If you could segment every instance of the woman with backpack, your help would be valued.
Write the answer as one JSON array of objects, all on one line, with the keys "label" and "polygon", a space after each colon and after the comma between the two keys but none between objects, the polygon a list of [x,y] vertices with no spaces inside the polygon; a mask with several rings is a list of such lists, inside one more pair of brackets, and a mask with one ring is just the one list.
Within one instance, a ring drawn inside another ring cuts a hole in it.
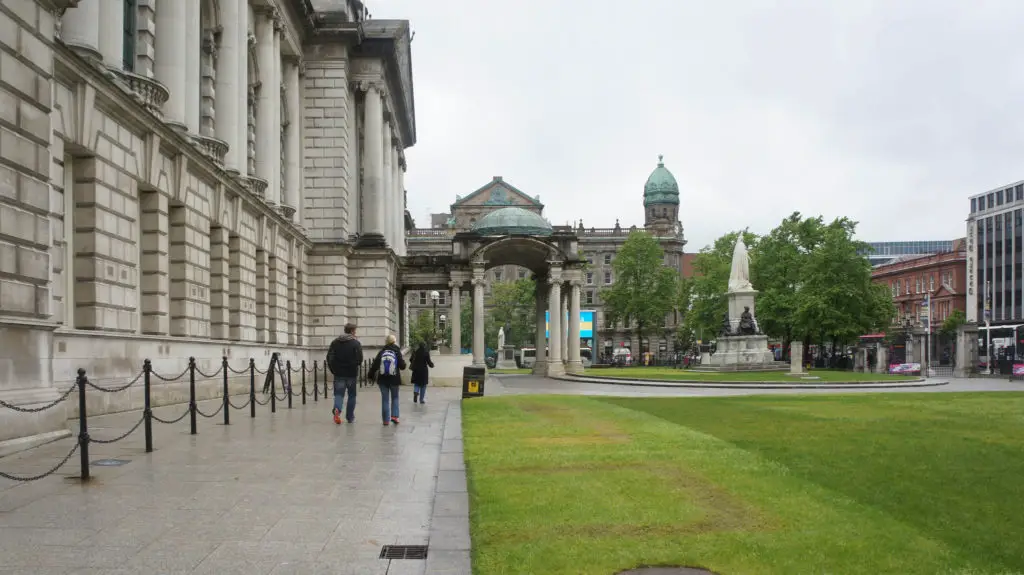
[{"label": "woman with backpack", "polygon": [[394,335],[386,335],[385,345],[377,354],[370,365],[369,373],[376,381],[380,389],[382,400],[382,417],[383,425],[399,424],[399,387],[401,383],[401,371],[406,369],[406,363],[398,346]]},{"label": "woman with backpack", "polygon": [[434,367],[430,356],[429,347],[422,341],[414,352],[411,359],[411,381],[414,386],[414,392],[413,403],[425,404],[425,392],[429,377],[429,369]]}]

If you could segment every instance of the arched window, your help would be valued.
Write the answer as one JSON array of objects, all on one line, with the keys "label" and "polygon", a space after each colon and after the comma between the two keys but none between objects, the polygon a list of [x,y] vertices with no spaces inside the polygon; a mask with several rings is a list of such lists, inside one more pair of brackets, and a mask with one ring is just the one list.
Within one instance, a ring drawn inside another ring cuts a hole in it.
[{"label": "arched window", "polygon": [[123,67],[125,71],[134,72],[135,68],[136,44],[137,0],[123,0],[124,11],[123,42]]}]

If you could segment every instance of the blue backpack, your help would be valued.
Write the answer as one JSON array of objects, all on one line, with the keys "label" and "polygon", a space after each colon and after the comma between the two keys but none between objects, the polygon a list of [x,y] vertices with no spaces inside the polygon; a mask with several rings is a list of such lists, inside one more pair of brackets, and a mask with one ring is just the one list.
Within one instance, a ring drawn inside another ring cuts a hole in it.
[{"label": "blue backpack", "polygon": [[386,349],[382,351],[380,361],[380,375],[385,376],[394,376],[398,375],[398,358],[396,352],[390,349]]}]

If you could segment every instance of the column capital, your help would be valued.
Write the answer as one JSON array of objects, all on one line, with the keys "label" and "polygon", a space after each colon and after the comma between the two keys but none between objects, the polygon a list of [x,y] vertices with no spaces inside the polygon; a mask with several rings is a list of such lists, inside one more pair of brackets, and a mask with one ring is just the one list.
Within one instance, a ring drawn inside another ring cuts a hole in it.
[{"label": "column capital", "polygon": [[386,86],[383,81],[377,80],[356,80],[351,83],[352,88],[357,91],[366,93],[370,91],[371,89],[376,91],[383,97],[387,95]]},{"label": "column capital", "polygon": [[577,288],[575,289],[581,288],[584,284],[583,280],[578,278],[574,278],[569,281],[569,285],[573,288]]},{"label": "column capital", "polygon": [[255,47],[257,43],[257,39],[254,33],[249,33],[247,36],[248,46],[249,50]]},{"label": "column capital", "polygon": [[449,287],[453,292],[460,291],[463,284],[463,282],[450,281],[448,284]]}]

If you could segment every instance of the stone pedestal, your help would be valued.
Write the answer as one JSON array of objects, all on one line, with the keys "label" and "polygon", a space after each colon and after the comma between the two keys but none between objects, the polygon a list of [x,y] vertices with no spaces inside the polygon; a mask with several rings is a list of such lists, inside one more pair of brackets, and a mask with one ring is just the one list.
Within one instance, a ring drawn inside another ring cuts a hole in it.
[{"label": "stone pedestal", "polygon": [[728,299],[728,311],[731,329],[734,333],[738,330],[741,316],[745,307],[749,307],[751,312],[754,316],[756,326],[756,314],[754,314],[755,306],[754,302],[757,290],[750,289],[741,291],[729,292],[726,294]]},{"label": "stone pedestal", "polygon": [[772,368],[774,363],[774,355],[768,347],[768,337],[764,335],[749,335],[745,336],[724,336],[718,338],[716,352],[710,357],[710,366],[726,369],[746,369],[750,370]]},{"label": "stone pedestal", "polygon": [[803,375],[806,373],[803,367],[803,357],[804,353],[802,341],[791,342],[790,363],[790,374],[795,375]]},{"label": "stone pedestal", "polygon": [[496,369],[517,369],[514,356],[515,347],[507,344],[503,349],[497,350],[497,356]]},{"label": "stone pedestal", "polygon": [[958,328],[956,338],[956,345],[954,373],[954,377],[969,377],[976,369],[979,361],[978,352],[978,325],[974,323],[970,323],[962,325]]},{"label": "stone pedestal", "polygon": [[877,350],[875,370],[876,373],[888,373],[889,363],[888,348],[881,344],[877,344]]}]

